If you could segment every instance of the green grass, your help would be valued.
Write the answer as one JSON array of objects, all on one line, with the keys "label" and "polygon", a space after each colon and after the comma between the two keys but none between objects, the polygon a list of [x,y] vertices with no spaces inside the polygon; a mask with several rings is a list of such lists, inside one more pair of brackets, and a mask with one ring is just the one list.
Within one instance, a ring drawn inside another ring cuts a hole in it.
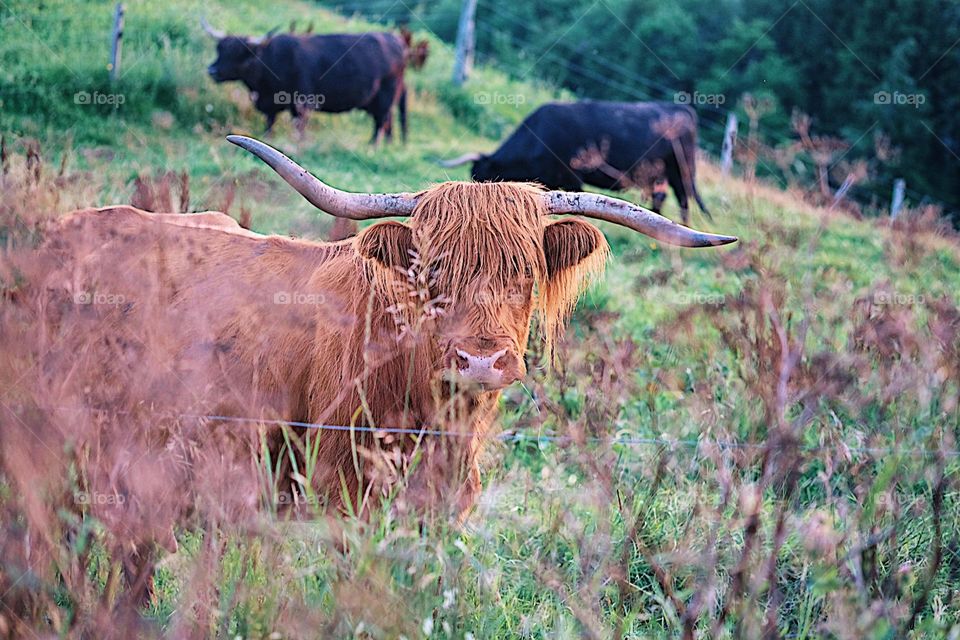
[{"label": "green grass", "polygon": [[[205,632],[222,637],[263,637],[288,632],[290,601],[307,606],[333,635],[424,636],[460,638],[573,637],[588,633],[593,619],[607,636],[619,621],[627,637],[675,637],[678,619],[643,553],[629,552],[624,598],[610,577],[626,542],[626,516],[644,511],[646,545],[672,562],[682,599],[708,574],[727,581],[744,539],[737,505],[720,506],[719,461],[682,443],[668,457],[668,475],[654,482],[665,444],[576,446],[527,440],[494,445],[485,467],[485,494],[465,530],[438,525],[422,533],[402,522],[348,523],[344,551],[330,546],[324,523],[279,524],[267,540],[228,534],[214,567],[217,605]],[[851,352],[858,324],[856,300],[874,299],[879,286],[905,298],[944,299],[955,308],[960,281],[960,254],[953,241],[924,239],[911,259],[898,259],[904,238],[874,223],[816,211],[799,201],[706,170],[700,187],[715,216],[711,229],[740,236],[742,247],[715,251],[676,251],[610,225],[601,225],[615,251],[604,280],[585,296],[573,321],[566,378],[533,366],[532,380],[562,411],[538,416],[528,393],[511,389],[504,398],[502,425],[529,433],[562,433],[602,405],[602,436],[696,440],[700,435],[760,444],[768,432],[750,368],[765,364],[723,336],[754,286],[775,290],[785,324],[793,337],[805,317],[811,324],[804,343],[808,355]],[[293,20],[315,22],[317,31],[364,31],[372,25],[331,15],[306,2],[128,2],[121,78],[111,85],[105,65],[113,3],[52,1],[6,2],[0,8],[0,129],[11,141],[38,138],[51,170],[64,159],[88,187],[71,200],[77,207],[129,201],[135,176],[171,170],[190,174],[192,209],[218,208],[227,185],[233,184],[257,231],[320,237],[329,224],[257,161],[224,141],[227,133],[260,134],[264,123],[238,85],[215,85],[204,75],[214,50],[196,22],[202,12],[221,29],[258,34]],[[415,191],[446,179],[468,179],[466,167],[447,172],[435,160],[474,150],[492,150],[508,130],[541,102],[564,96],[549,87],[511,81],[494,69],[483,68],[460,90],[448,85],[452,53],[433,37],[426,69],[409,74],[412,95],[409,144],[369,147],[371,124],[366,114],[313,115],[306,141],[297,141],[287,115],[281,116],[272,142],[334,186],[352,190]],[[915,594],[931,539],[930,467],[904,456],[894,478],[883,479],[884,460],[855,455],[862,466],[813,456],[801,467],[797,493],[789,498],[790,531],[776,559],[782,593],[781,632],[843,637],[842,613],[860,614],[848,637],[893,637],[886,617],[870,609],[882,596],[860,594],[842,563],[808,551],[800,526],[816,513],[829,513],[839,531],[861,527],[864,536],[897,520],[902,528],[898,547],[882,549],[885,561],[911,563],[906,592]],[[956,379],[928,383],[932,399],[909,387],[899,399],[885,398],[877,366],[858,369],[863,405],[825,396],[800,438],[807,447],[843,441],[852,446],[956,447]],[[205,548],[202,534],[186,529],[180,533],[181,552],[163,560],[149,617],[170,630],[185,605],[180,599]],[[920,627],[933,638],[958,622],[954,549],[935,576],[935,604],[924,609]],[[628,339],[636,345],[626,376],[598,396],[590,375]],[[724,514],[716,567],[704,569],[675,550],[705,555],[711,507]],[[765,486],[761,509],[762,547],[769,548],[776,510],[783,502],[776,486]],[[922,304],[902,304],[905,323],[928,341],[931,310]],[[733,612],[722,633],[750,636],[757,610]],[[946,497],[945,529],[954,541],[960,517],[955,483]],[[120,106],[77,104],[77,92],[124,97]],[[771,334],[768,318],[731,333],[747,339]],[[734,467],[736,493],[758,473],[755,463]],[[479,94],[523,96],[522,105],[482,104]],[[873,505],[890,494],[900,503],[900,519]],[[706,307],[709,314],[678,319],[690,307]],[[609,326],[595,319],[601,312],[614,314]],[[819,476],[829,462],[836,465],[827,481]],[[615,496],[627,496],[627,505],[614,509]]]}]

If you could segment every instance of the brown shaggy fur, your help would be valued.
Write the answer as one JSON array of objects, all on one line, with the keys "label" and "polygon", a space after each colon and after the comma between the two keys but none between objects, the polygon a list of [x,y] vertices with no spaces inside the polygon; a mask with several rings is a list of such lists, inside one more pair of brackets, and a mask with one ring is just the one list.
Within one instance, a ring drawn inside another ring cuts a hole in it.
[{"label": "brown shaggy fur", "polygon": [[[158,416],[155,431],[142,437],[154,446],[154,459],[176,483],[196,463],[196,439],[211,432],[220,434],[216,464],[237,470],[222,499],[226,511],[230,492],[243,505],[255,504],[267,495],[258,461],[267,452],[281,491],[298,500],[313,492],[333,507],[360,511],[405,481],[398,508],[446,504],[456,515],[466,512],[480,490],[477,456],[493,422],[499,391],[459,391],[444,379],[444,353],[463,340],[508,340],[521,367],[534,313],[547,341],[552,343],[587,282],[602,270],[608,247],[599,230],[578,219],[549,220],[535,186],[509,183],[444,183],[424,192],[410,221],[374,223],[352,239],[330,244],[250,233],[222,214],[167,215],[120,207],[75,212],[52,227],[29,261],[15,267],[24,286],[15,297],[31,318],[25,337],[39,365],[29,371],[23,384],[39,407],[51,400],[79,408]],[[301,432],[285,440],[282,428],[196,418],[203,415],[237,416],[343,425],[439,429],[470,434],[452,438],[423,438],[350,431]],[[412,475],[408,474],[415,452],[421,461]],[[170,540],[158,527],[154,539]],[[106,446],[91,435],[93,448]]]}]

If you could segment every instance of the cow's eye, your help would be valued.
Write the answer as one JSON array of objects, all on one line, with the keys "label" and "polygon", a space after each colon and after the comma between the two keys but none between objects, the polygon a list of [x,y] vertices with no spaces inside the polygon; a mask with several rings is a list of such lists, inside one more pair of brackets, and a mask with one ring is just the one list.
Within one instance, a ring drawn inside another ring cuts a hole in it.
[{"label": "cow's eye", "polygon": [[526,304],[531,285],[530,278],[523,278],[511,283],[507,292],[507,303],[512,306],[522,306]]}]

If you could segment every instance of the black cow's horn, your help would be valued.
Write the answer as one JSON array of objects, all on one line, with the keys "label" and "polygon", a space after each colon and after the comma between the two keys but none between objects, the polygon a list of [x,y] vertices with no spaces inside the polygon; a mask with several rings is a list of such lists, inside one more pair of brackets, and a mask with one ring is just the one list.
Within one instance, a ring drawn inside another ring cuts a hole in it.
[{"label": "black cow's horn", "polygon": [[658,214],[644,208],[620,199],[593,193],[576,193],[560,191],[544,192],[544,199],[549,214],[574,214],[606,221],[624,226],[669,244],[685,247],[706,247],[730,244],[738,240],[735,236],[718,235],[697,231],[676,223]]},{"label": "black cow's horn", "polygon": [[336,189],[324,183],[302,167],[277,150],[262,142],[245,136],[228,135],[228,141],[254,154],[268,165],[315,207],[335,217],[363,220],[397,216],[402,217],[411,215],[417,202],[416,196],[408,193],[381,194],[350,193]]},{"label": "black cow's horn", "polygon": [[446,168],[452,168],[470,162],[474,162],[482,158],[483,154],[476,152],[470,152],[450,160],[441,161],[439,164]]},{"label": "black cow's horn", "polygon": [[222,39],[226,37],[226,33],[222,31],[214,29],[207,21],[204,17],[200,17],[200,24],[204,31],[213,38],[218,40]]},{"label": "black cow's horn", "polygon": [[263,36],[257,37],[251,37],[247,38],[247,43],[252,46],[258,46],[265,43],[273,37],[279,29],[279,27],[275,27],[270,30]]}]

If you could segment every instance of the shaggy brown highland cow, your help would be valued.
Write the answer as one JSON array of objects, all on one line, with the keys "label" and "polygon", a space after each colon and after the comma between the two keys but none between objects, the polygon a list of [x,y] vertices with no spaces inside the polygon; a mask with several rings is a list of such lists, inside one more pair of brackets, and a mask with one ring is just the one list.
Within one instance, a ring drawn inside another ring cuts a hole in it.
[{"label": "shaggy brown highland cow", "polygon": [[[701,247],[728,244],[736,238],[699,233],[626,202],[595,194],[548,192],[534,185],[514,183],[444,183],[417,194],[350,194],[331,188],[275,150],[253,139],[232,136],[229,140],[257,154],[320,210],[353,220],[407,216],[407,222],[385,221],[366,227],[353,239],[327,244],[245,231],[225,214],[154,214],[123,206],[78,211],[55,223],[20,274],[27,287],[17,295],[27,313],[37,365],[26,372],[48,434],[68,423],[88,425],[63,436],[83,460],[118,460],[101,473],[82,473],[85,486],[128,496],[126,511],[139,508],[145,522],[167,498],[162,486],[198,482],[204,465],[217,464],[219,488],[204,487],[208,500],[224,518],[272,499],[304,507],[316,505],[362,513],[398,486],[405,487],[396,505],[447,506],[457,518],[467,512],[481,488],[476,459],[492,427],[500,390],[525,376],[524,356],[534,316],[549,351],[586,284],[601,272],[609,249],[600,230],[582,219],[549,215],[579,214],[620,224],[674,245]],[[168,523],[160,518],[130,541],[145,566],[128,570],[128,579],[143,585],[154,541],[175,545]],[[102,436],[97,415],[129,415],[127,432]],[[289,428],[288,422],[330,425],[332,429]],[[145,488],[156,491],[139,503],[133,498]],[[44,445],[38,457],[64,448]]]}]

